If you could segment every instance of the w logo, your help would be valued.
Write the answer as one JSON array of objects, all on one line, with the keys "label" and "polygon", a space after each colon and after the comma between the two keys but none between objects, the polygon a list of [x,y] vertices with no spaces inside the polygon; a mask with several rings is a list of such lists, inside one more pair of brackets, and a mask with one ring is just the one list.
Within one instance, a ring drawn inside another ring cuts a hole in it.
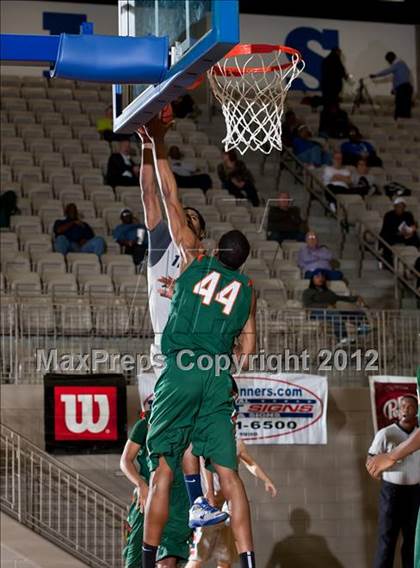
[{"label": "w logo", "polygon": [[[108,423],[110,414],[109,407],[108,396],[101,394],[91,395],[87,394],[83,395],[68,395],[62,394],[60,399],[64,406],[64,413],[65,423],[68,429],[72,432],[78,434],[88,431],[93,434],[97,434],[105,429]],[[93,407],[94,401],[99,407],[99,414],[98,419],[94,422],[93,415]],[[76,407],[77,403],[81,404],[80,419],[78,421]]]},{"label": "w logo", "polygon": [[55,386],[54,391],[55,417],[55,440],[118,440],[117,402],[117,387],[85,386]]}]

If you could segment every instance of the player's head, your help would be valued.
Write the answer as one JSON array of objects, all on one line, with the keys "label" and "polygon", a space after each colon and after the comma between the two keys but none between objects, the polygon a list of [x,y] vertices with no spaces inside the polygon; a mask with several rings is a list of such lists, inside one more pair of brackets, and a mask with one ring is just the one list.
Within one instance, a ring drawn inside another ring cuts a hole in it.
[{"label": "player's head", "polygon": [[249,242],[243,233],[238,230],[232,230],[222,235],[217,246],[218,250],[216,255],[221,263],[228,268],[235,270],[239,269],[245,262],[248,257],[250,250],[250,246]]},{"label": "player's head", "polygon": [[184,209],[187,221],[189,227],[199,239],[204,238],[206,224],[204,219],[200,212],[196,209],[192,207],[185,207]]},{"label": "player's head", "polygon": [[399,405],[399,423],[401,427],[410,429],[414,427],[417,423],[418,401],[416,396],[412,395],[406,395],[400,398]]},{"label": "player's head", "polygon": [[391,64],[394,62],[397,57],[395,53],[391,51],[390,51],[386,53],[385,58],[388,63]]}]

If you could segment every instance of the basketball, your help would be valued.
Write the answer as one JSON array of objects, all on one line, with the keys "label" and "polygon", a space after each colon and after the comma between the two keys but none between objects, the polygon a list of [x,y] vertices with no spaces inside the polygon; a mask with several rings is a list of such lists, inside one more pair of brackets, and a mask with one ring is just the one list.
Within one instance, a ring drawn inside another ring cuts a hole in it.
[{"label": "basketball", "polygon": [[160,114],[160,118],[163,124],[170,124],[173,120],[173,116],[172,105],[168,103],[162,110]]}]

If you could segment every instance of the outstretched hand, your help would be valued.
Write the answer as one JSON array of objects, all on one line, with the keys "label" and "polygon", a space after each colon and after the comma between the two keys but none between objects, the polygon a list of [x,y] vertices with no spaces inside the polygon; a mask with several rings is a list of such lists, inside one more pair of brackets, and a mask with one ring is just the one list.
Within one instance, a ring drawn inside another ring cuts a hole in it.
[{"label": "outstretched hand", "polygon": [[395,461],[389,454],[385,453],[383,454],[379,454],[375,456],[372,456],[367,459],[366,466],[368,472],[372,477],[376,479],[380,479],[382,473],[391,467],[395,464]]},{"label": "outstretched hand", "polygon": [[174,295],[175,279],[168,277],[163,276],[158,279],[158,282],[162,283],[162,288],[159,289],[159,293],[162,297],[166,297],[167,298],[172,299],[173,295]]}]

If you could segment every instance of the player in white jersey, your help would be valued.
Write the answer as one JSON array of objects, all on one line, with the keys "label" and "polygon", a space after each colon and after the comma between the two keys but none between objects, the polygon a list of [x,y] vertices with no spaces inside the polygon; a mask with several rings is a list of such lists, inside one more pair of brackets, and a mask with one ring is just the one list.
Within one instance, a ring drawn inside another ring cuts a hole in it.
[{"label": "player in white jersey", "polygon": [[[151,357],[152,363],[161,352],[160,347],[161,336],[168,320],[171,302],[169,298],[163,296],[158,292],[162,287],[160,279],[165,278],[176,279],[180,273],[181,256],[178,248],[172,239],[167,222],[163,217],[162,210],[155,182],[153,155],[151,143],[143,142],[142,165],[140,179],[141,196],[145,215],[145,222],[148,233],[148,260],[147,269],[149,308],[154,335],[154,342],[151,347]],[[185,207],[185,211],[188,224],[200,241],[204,237],[205,227],[205,222],[202,216],[195,208]],[[154,367],[157,377],[160,373],[161,369],[156,364]],[[139,135],[142,140],[142,135],[140,130]]]}]

